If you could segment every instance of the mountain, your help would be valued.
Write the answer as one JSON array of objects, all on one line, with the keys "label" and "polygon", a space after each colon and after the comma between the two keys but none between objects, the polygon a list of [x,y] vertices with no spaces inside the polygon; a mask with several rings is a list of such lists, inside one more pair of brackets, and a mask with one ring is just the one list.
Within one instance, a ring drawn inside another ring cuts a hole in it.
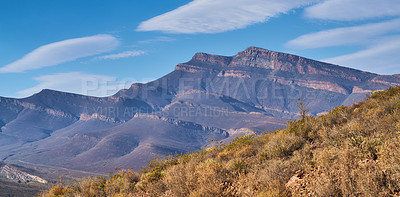
[{"label": "mountain", "polygon": [[[44,193],[42,197],[65,196],[269,196],[367,196],[400,196],[400,190],[400,131],[400,87],[373,92],[367,100],[360,102],[348,107],[342,106],[334,109],[328,113],[319,117],[305,116],[298,120],[289,122],[286,129],[277,130],[271,133],[241,136],[228,144],[222,144],[189,154],[180,155],[163,160],[155,160],[139,173],[128,170],[122,170],[106,178],[89,177],[72,186],[59,184]],[[92,187],[99,185],[103,187]]]},{"label": "mountain", "polygon": [[285,122],[298,116],[297,101],[301,99],[312,115],[322,114],[336,106],[349,105],[365,98],[368,93],[377,90],[382,90],[390,86],[400,85],[400,75],[384,76],[321,62],[293,55],[271,51],[255,47],[251,47],[233,56],[220,56],[197,52],[190,61],[176,66],[174,71],[159,79],[145,84],[137,83],[109,97],[99,98],[48,90],[44,90],[30,97],[21,99],[0,98],[0,158],[10,163],[59,170],[73,170],[77,172],[106,173],[118,166],[138,170],[151,158],[162,155],[195,151],[206,145],[209,140],[227,140],[244,133],[259,133],[266,130],[271,131],[285,126]]}]

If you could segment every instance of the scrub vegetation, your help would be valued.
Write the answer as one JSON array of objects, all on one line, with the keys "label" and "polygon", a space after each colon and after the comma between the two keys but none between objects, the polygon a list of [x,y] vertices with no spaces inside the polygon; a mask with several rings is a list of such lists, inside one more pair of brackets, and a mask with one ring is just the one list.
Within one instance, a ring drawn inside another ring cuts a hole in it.
[{"label": "scrub vegetation", "polygon": [[153,160],[148,166],[137,173],[130,170],[122,170],[107,177],[88,177],[67,185],[59,184],[42,194],[43,197],[54,196],[116,196],[233,196],[395,196],[400,194],[400,87],[370,93],[367,100],[360,102],[348,107],[341,106],[320,117],[306,116],[306,110],[300,105],[302,114],[300,120],[287,122],[287,128],[270,133],[265,133],[257,136],[251,135],[239,137],[229,144],[222,144],[193,153]]}]

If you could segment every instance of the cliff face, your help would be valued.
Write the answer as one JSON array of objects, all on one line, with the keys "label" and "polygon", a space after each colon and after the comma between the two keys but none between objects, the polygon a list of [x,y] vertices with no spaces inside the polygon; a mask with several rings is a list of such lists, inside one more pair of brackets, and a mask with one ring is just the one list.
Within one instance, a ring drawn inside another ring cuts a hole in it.
[{"label": "cliff face", "polygon": [[[119,93],[116,95],[152,100],[152,103],[160,108],[167,106],[169,110],[173,110],[170,104],[179,101],[186,104],[199,105],[208,97],[209,104],[221,106],[225,103],[229,105],[227,109],[236,108],[230,111],[261,111],[276,117],[291,118],[296,117],[298,111],[296,104],[298,98],[302,99],[313,115],[329,110],[333,107],[343,104],[349,104],[364,99],[366,94],[375,90],[382,89],[400,84],[400,78],[396,76],[384,76],[321,62],[293,55],[271,51],[255,47],[251,47],[233,56],[229,57],[198,53],[188,62],[176,65],[174,72],[156,81],[139,86],[134,84],[130,89]],[[237,102],[226,102],[220,103],[223,95]],[[157,102],[149,94],[155,94],[159,95]],[[245,103],[247,108],[236,106],[240,102]],[[211,102],[210,97],[215,97]],[[192,95],[189,99],[188,94]]]},{"label": "cliff face", "polygon": [[[174,71],[161,78],[146,84],[134,84],[128,89],[122,90],[113,96],[104,98],[96,98],[49,90],[45,90],[33,96],[22,99],[0,98],[0,159],[16,162],[25,161],[32,163],[50,164],[57,167],[69,167],[80,170],[89,170],[94,166],[102,166],[103,172],[108,172],[116,166],[135,166],[139,168],[138,160],[145,161],[155,156],[169,153],[193,151],[207,144],[205,138],[222,139],[230,136],[226,131],[233,133],[238,129],[248,129],[251,133],[282,128],[287,120],[298,117],[297,104],[299,97],[312,114],[316,115],[341,105],[349,105],[365,98],[366,94],[376,90],[382,90],[390,86],[400,85],[400,75],[384,76],[325,63],[293,55],[271,51],[255,47],[251,47],[233,56],[220,56],[197,52],[190,61],[177,65]],[[74,166],[64,161],[75,161]]]},{"label": "cliff face", "polygon": [[197,53],[188,63],[180,64],[176,67],[176,70],[186,67],[196,66],[200,70],[207,68],[218,69],[241,67],[269,69],[276,72],[281,71],[291,73],[295,75],[318,75],[342,78],[347,80],[358,81],[367,80],[379,75],[370,73],[321,62],[309,59],[294,55],[272,51],[255,47],[249,47],[244,51],[240,52],[236,55],[231,57],[220,56],[203,53]]}]

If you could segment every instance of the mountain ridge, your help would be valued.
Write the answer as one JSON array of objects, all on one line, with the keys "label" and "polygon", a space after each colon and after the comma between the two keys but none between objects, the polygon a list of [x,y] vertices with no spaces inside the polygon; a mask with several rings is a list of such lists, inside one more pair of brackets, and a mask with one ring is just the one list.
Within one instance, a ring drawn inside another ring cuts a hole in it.
[{"label": "mountain ridge", "polygon": [[[364,74],[370,74],[378,77],[378,74],[373,73],[345,67],[341,66],[320,61],[318,61],[303,57],[286,53],[273,51],[257,47],[248,47],[247,49],[232,56],[223,56],[210,54],[202,52],[195,54],[189,62],[183,64],[189,64],[199,62],[211,63],[217,63],[223,66],[231,66],[233,61],[233,66],[239,65],[239,62],[234,62],[243,57],[249,56],[254,58],[255,61],[257,57],[261,57],[269,59],[272,61],[275,61],[283,59],[287,59],[291,61],[296,61],[300,64],[304,63],[307,64],[310,62],[316,62],[319,64],[329,67],[344,69],[351,71],[358,71]],[[256,66],[251,64],[245,66]],[[272,69],[279,69],[279,67],[276,67]],[[297,70],[304,74],[301,70]],[[270,68],[272,67],[263,67],[265,68]],[[283,68],[285,70],[289,70],[284,68]]]},{"label": "mountain ridge", "polygon": [[[90,167],[95,168],[97,173],[107,173],[116,166],[134,166],[137,170],[153,157],[173,153],[191,152],[207,144],[209,138],[216,140],[228,139],[240,133],[257,133],[283,128],[288,120],[299,117],[297,103],[299,98],[303,100],[304,104],[312,115],[320,114],[340,105],[350,105],[366,98],[366,94],[400,84],[400,75],[385,76],[325,63],[294,55],[272,51],[255,47],[251,47],[233,56],[220,56],[197,52],[190,61],[178,64],[172,72],[156,80],[146,83],[133,83],[129,89],[124,89],[109,97],[93,97],[45,89],[34,95],[23,99],[0,98],[0,157],[10,163],[24,161],[29,163],[48,164],[57,167],[91,171]],[[202,132],[205,128],[215,128],[215,133]],[[163,124],[170,119],[174,124]],[[105,159],[101,159],[103,155],[109,155]],[[189,129],[184,125],[193,125]],[[68,159],[76,163],[67,163]]]},{"label": "mountain ridge", "polygon": [[[106,178],[92,177],[86,178],[78,184],[60,184],[43,193],[43,197],[59,195],[64,196],[85,196],[89,195],[102,196],[245,196],[400,196],[400,184],[398,180],[400,176],[400,123],[400,86],[394,88],[390,87],[384,91],[375,91],[365,100],[349,106],[340,106],[319,117],[304,115],[301,119],[288,122],[286,128],[259,135],[247,135],[241,136],[228,143],[219,142],[196,152],[152,160],[147,167],[138,172],[122,169]],[[94,189],[93,185],[105,185]]]}]

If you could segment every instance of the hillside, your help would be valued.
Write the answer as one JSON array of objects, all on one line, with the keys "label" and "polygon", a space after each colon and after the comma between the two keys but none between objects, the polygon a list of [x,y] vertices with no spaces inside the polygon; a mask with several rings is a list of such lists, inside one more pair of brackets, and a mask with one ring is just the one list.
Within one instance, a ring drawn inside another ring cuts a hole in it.
[{"label": "hillside", "polygon": [[15,166],[6,164],[0,161],[0,196],[34,196],[42,191],[46,190],[48,181],[41,178],[32,174],[38,173],[36,171],[29,169],[23,168],[19,166]]},{"label": "hillside", "polygon": [[306,115],[306,110],[300,102],[301,116],[298,121],[291,121],[287,123],[287,128],[259,135],[249,135],[237,138],[230,144],[222,144],[189,154],[185,154],[160,160],[154,160],[138,174],[128,170],[121,171],[108,177],[89,177],[68,186],[58,184],[42,196],[202,196],[395,196],[400,194],[400,87],[390,88],[385,91],[375,91],[366,100],[347,107],[343,106],[334,109],[325,115],[317,117]]},{"label": "hillside", "polygon": [[325,63],[294,55],[272,51],[255,47],[251,47],[232,56],[221,56],[197,52],[189,62],[178,64],[172,72],[158,79],[145,84],[135,83],[129,88],[109,97],[99,98],[49,90],[45,90],[24,99],[0,98],[0,159],[8,163],[44,169],[44,171],[61,172],[65,175],[71,172],[80,176],[88,174],[106,174],[116,166],[132,168],[137,171],[152,158],[168,154],[182,153],[195,151],[206,145],[209,139],[215,140],[228,139],[240,133],[260,133],[264,131],[271,131],[285,127],[285,122],[298,117],[297,99],[301,98],[311,115],[318,115],[341,105],[350,105],[365,98],[366,94],[376,90],[382,90],[391,86],[400,85],[400,75],[385,76]]},{"label": "hillside", "polygon": [[26,183],[33,182],[39,183],[46,184],[49,182],[37,176],[24,172],[13,166],[5,164],[1,162],[0,163],[0,178],[4,179],[17,181]]},{"label": "hillside", "polygon": [[28,184],[24,183],[20,183],[13,181],[6,180],[0,179],[0,196],[2,196],[6,197],[10,196],[14,197],[15,196],[20,197],[18,196],[25,197],[29,197],[34,196],[41,192],[47,190],[48,186],[36,183],[30,183]]}]

